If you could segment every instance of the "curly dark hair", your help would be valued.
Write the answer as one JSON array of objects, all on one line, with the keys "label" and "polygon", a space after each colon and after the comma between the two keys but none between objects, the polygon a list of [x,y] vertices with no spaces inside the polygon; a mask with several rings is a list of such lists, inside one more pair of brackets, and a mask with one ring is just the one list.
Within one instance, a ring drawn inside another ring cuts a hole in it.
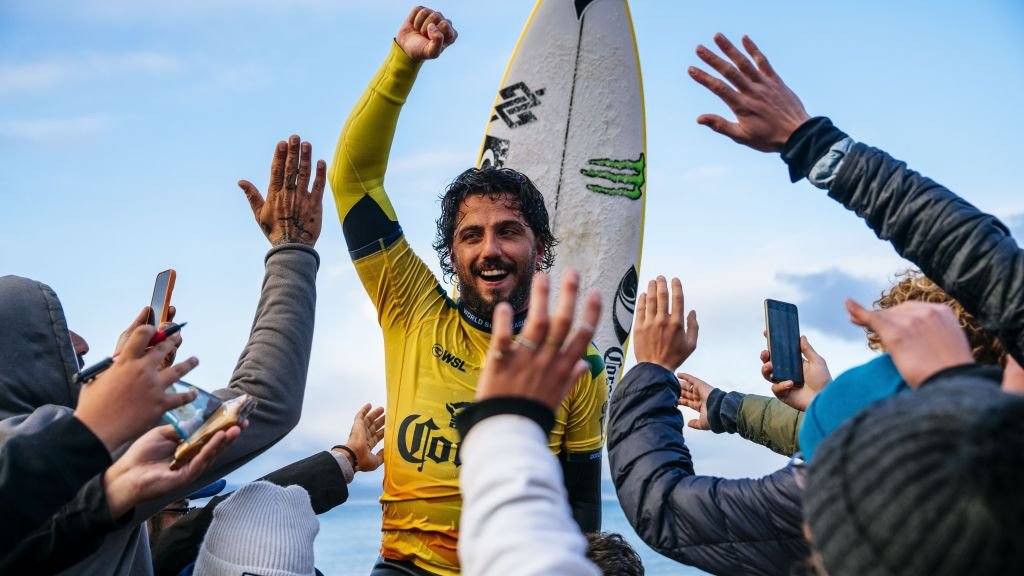
[{"label": "curly dark hair", "polygon": [[585,535],[588,541],[587,558],[596,565],[604,575],[625,576],[644,576],[645,570],[641,558],[634,548],[618,533],[600,532],[598,533],[589,533]]},{"label": "curly dark hair", "polygon": [[[909,269],[904,272],[896,275],[897,282],[882,294],[874,303],[875,309],[886,309],[908,301],[918,301],[945,304],[952,308],[968,339],[975,360],[979,363],[1005,365],[1006,351],[998,338],[987,330],[955,299],[917,269]],[[866,329],[869,347],[877,351],[884,351],[884,347],[879,336],[871,330]]]},{"label": "curly dark hair", "polygon": [[504,198],[509,208],[517,210],[535,235],[543,243],[544,253],[538,264],[538,270],[548,270],[554,263],[556,240],[550,228],[549,217],[542,194],[525,174],[509,168],[486,166],[467,169],[452,181],[440,198],[442,210],[441,215],[437,220],[437,232],[433,247],[438,254],[442,271],[447,280],[451,280],[455,275],[451,257],[458,212],[463,201],[470,195],[486,195],[492,199]]}]

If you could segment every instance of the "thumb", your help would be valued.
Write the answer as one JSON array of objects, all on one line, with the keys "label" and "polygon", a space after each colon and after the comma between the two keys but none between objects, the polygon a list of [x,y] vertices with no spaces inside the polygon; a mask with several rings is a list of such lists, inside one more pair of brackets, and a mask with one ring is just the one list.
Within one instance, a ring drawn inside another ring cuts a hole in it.
[{"label": "thumb", "polygon": [[135,328],[130,334],[122,351],[128,358],[140,358],[145,355],[146,349],[150,340],[156,332],[155,328],[147,324]]},{"label": "thumb", "polygon": [[800,349],[809,362],[813,362],[820,360],[820,356],[812,346],[806,336],[800,336]]},{"label": "thumb", "polygon": [[257,187],[247,180],[238,180],[238,185],[244,192],[256,219],[259,219],[260,213],[264,204],[264,200]]},{"label": "thumb", "polygon": [[738,123],[729,122],[721,116],[713,114],[702,114],[697,119],[697,123],[705,126],[718,133],[726,136],[738,142],[741,142],[743,135]]},{"label": "thumb", "polygon": [[845,305],[850,316],[850,319],[853,324],[863,327],[868,327],[874,329],[872,325],[874,322],[874,314],[853,300],[851,299],[846,299]]},{"label": "thumb", "polygon": [[136,328],[143,325],[148,324],[148,320],[151,308],[149,306],[145,306],[135,318],[125,332],[131,332]]},{"label": "thumb", "polygon": [[687,426],[694,429],[700,429],[700,424],[698,419],[692,419],[688,421]]}]

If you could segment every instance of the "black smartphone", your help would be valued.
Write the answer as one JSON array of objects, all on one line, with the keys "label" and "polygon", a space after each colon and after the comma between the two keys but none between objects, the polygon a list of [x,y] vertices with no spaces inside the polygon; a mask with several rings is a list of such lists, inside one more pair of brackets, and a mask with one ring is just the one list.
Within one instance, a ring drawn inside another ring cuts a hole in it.
[{"label": "black smartphone", "polygon": [[768,348],[772,365],[772,377],[775,382],[780,382],[791,380],[798,387],[803,385],[804,381],[800,348],[800,336],[797,307],[793,304],[770,299],[764,301],[765,311],[766,329],[768,340]]},{"label": "black smartphone", "polygon": [[176,272],[172,268],[159,273],[154,284],[154,288],[150,306],[151,308],[147,323],[157,328],[163,323],[167,322],[171,296],[174,287],[176,276]]}]

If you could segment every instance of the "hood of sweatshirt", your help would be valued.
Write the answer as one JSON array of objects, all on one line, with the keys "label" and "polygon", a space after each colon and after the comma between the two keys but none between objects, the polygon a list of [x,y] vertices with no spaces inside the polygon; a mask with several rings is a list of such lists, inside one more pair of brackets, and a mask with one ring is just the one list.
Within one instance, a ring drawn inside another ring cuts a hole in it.
[{"label": "hood of sweatshirt", "polygon": [[2,276],[0,280],[0,420],[30,414],[42,406],[51,405],[73,408],[77,403],[79,387],[72,383],[79,367],[62,307],[54,291],[45,284],[17,276]]}]

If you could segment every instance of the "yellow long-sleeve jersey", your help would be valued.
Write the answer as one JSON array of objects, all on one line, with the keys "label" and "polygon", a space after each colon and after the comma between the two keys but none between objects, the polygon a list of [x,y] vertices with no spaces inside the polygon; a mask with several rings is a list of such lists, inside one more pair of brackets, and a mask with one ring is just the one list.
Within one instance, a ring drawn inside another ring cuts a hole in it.
[{"label": "yellow long-sleeve jersey", "polygon": [[[449,298],[441,284],[406,241],[383,185],[388,156],[400,110],[415,80],[418,66],[395,44],[388,57],[353,110],[341,134],[329,176],[348,247],[360,279],[375,306],[384,337],[388,427],[384,444],[385,472],[383,488],[382,557],[408,561],[430,572],[445,575],[459,574],[457,547],[461,501],[459,490],[460,440],[454,424],[455,414],[472,401],[490,337],[488,319],[481,319]],[[599,461],[605,438],[605,420],[609,390],[601,355],[592,344],[586,355],[591,366],[560,407],[550,439],[550,449],[566,461]]]}]

